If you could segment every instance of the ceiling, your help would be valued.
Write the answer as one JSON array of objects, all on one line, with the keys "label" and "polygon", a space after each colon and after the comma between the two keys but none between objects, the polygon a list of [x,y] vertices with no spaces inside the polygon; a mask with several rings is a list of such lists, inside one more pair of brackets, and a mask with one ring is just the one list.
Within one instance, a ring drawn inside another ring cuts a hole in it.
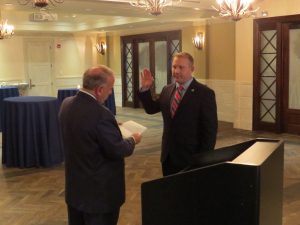
[{"label": "ceiling", "polygon": [[194,23],[217,15],[216,11],[212,9],[211,5],[216,4],[214,0],[183,0],[165,8],[163,14],[156,16],[151,15],[143,9],[134,7],[129,4],[130,0],[65,0],[62,4],[58,4],[54,7],[52,6],[41,14],[46,14],[45,18],[49,18],[55,21],[32,21],[33,13],[40,13],[39,8],[33,8],[31,3],[24,5],[20,5],[17,0],[0,0],[1,15],[2,19],[8,19],[8,24],[14,25],[16,32],[31,32],[35,31],[44,32],[71,32],[90,31],[105,32],[129,29],[143,28],[147,26],[175,25]]}]

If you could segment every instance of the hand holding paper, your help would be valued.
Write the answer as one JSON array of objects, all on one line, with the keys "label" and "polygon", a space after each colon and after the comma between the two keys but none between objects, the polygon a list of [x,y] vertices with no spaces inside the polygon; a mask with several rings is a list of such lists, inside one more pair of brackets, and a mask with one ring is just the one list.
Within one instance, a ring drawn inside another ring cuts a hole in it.
[{"label": "hand holding paper", "polygon": [[139,133],[141,134],[147,129],[146,127],[131,120],[129,120],[119,125],[119,127],[121,131],[123,138],[127,138],[131,136],[135,133]]},{"label": "hand holding paper", "polygon": [[142,137],[141,133],[133,133],[131,137],[134,139],[135,143],[136,144],[140,143],[140,142],[142,138]]}]

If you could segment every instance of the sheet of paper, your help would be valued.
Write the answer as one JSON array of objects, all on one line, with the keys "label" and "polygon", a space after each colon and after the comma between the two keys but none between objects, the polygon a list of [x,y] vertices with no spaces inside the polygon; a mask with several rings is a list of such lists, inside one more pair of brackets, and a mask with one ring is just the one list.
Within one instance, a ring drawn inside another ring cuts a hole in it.
[{"label": "sheet of paper", "polygon": [[129,137],[134,133],[143,133],[147,128],[144,126],[131,120],[125,122],[120,125],[119,126],[120,129],[123,137],[125,138]]}]

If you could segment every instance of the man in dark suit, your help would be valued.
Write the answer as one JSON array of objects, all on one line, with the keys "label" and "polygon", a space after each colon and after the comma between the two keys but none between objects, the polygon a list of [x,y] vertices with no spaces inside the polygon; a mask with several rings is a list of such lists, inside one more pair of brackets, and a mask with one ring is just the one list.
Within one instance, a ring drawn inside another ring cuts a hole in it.
[{"label": "man in dark suit", "polygon": [[172,63],[172,76],[175,82],[164,87],[158,99],[154,100],[151,95],[150,88],[153,83],[153,78],[151,72],[145,68],[141,75],[141,88],[138,95],[144,107],[145,111],[149,114],[153,114],[158,112],[162,113],[164,124],[162,140],[162,149],[161,156],[162,170],[164,176],[176,173],[188,166],[192,161],[194,155],[201,152],[213,150],[216,142],[217,126],[217,109],[214,91],[202,84],[196,81],[192,76],[194,69],[194,61],[192,56],[188,53],[182,52],[174,55]]},{"label": "man in dark suit", "polygon": [[88,69],[83,76],[83,87],[76,96],[70,97],[65,99],[62,104],[59,115],[63,136],[65,155],[65,195],[68,208],[68,213],[69,225],[116,225],[118,220],[120,207],[125,201],[124,157],[130,156],[135,148],[135,144],[139,143],[141,139],[141,135],[137,133],[126,139],[123,139],[119,128],[114,116],[107,108],[102,105],[107,98],[111,94],[114,82],[114,76],[112,71],[108,68],[104,66],[99,66]]}]

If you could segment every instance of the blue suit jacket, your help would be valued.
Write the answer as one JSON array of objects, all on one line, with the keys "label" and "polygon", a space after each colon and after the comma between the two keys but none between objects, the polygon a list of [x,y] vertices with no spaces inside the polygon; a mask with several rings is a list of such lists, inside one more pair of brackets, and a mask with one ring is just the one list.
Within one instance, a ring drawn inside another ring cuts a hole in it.
[{"label": "blue suit jacket", "polygon": [[124,157],[131,155],[135,146],[133,138],[123,139],[117,123],[113,114],[106,108],[98,103],[95,99],[83,92],[79,92],[76,96],[70,97],[65,99],[62,104],[59,115],[62,130],[65,154],[66,202],[77,209],[89,213],[103,213],[118,209],[124,203],[125,198]]}]

